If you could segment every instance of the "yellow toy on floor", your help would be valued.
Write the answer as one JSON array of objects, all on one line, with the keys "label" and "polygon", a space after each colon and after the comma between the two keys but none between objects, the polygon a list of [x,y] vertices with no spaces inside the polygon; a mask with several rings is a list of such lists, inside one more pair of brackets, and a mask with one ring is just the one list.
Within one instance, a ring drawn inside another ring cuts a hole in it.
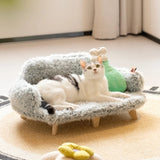
[{"label": "yellow toy on floor", "polygon": [[94,153],[89,147],[84,146],[80,146],[74,143],[63,143],[62,145],[58,147],[58,150],[60,151],[54,151],[46,154],[42,156],[42,160],[103,160],[99,155]]}]

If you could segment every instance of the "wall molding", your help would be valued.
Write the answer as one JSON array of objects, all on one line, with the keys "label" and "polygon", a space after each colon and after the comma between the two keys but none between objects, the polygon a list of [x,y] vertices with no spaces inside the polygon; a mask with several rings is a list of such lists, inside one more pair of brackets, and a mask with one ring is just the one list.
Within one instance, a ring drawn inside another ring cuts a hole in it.
[{"label": "wall molding", "polygon": [[[16,42],[24,41],[39,40],[49,39],[56,38],[64,38],[75,37],[86,36],[90,36],[92,35],[92,31],[84,31],[82,32],[78,32],[62,33],[53,34],[41,35],[31,36],[21,37],[5,38],[0,39],[0,43]],[[149,39],[159,44],[160,44],[160,39],[147,33],[143,31],[141,31],[143,32],[137,35],[141,35],[148,38]],[[134,34],[130,34],[128,35],[132,35]]]},{"label": "wall molding", "polygon": [[154,36],[143,31],[142,34],[142,36],[146,37],[151,40],[159,44],[160,44],[160,39]]},{"label": "wall molding", "polygon": [[0,43],[15,42],[23,41],[38,40],[48,39],[57,38],[64,38],[73,37],[88,36],[92,35],[92,31],[85,31],[81,32],[77,32],[63,33],[52,34],[44,35],[29,36],[23,37],[18,37],[8,38],[4,38],[0,39]]}]

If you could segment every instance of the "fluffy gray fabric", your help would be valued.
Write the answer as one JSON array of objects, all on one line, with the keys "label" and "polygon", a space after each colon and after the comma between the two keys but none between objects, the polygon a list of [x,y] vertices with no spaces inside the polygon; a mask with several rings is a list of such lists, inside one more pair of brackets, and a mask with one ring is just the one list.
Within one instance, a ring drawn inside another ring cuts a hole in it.
[{"label": "fluffy gray fabric", "polygon": [[57,124],[61,124],[74,121],[88,119],[98,116],[104,116],[108,115],[117,114],[135,109],[143,105],[145,101],[145,96],[141,92],[143,85],[143,79],[140,73],[132,73],[126,69],[118,69],[121,74],[125,77],[127,84],[127,91],[132,93],[130,98],[124,99],[123,103],[111,102],[100,103],[92,102],[79,102],[80,107],[74,111],[66,110],[60,111],[56,111],[55,114],[51,115],[48,114],[47,110],[40,107],[41,101],[41,97],[39,91],[35,88],[34,84],[38,83],[41,80],[45,78],[51,78],[59,74],[63,75],[67,73],[74,73],[81,74],[82,72],[79,62],[81,60],[89,61],[90,57],[89,53],[85,52],[80,53],[76,53],[61,55],[53,55],[46,57],[34,58],[27,61],[22,68],[20,75],[14,86],[10,91],[10,98],[13,109],[22,115],[30,119],[41,121],[50,124],[48,125]]}]

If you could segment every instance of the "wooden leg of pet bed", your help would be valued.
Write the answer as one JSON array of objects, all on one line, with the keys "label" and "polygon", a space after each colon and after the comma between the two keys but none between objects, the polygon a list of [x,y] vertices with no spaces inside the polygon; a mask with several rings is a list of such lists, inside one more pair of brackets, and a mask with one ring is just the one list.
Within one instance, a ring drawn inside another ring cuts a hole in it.
[{"label": "wooden leg of pet bed", "polygon": [[100,117],[96,117],[92,118],[92,123],[93,127],[97,128],[99,125],[100,121]]},{"label": "wooden leg of pet bed", "polygon": [[20,117],[24,120],[27,120],[27,118],[21,115]]},{"label": "wooden leg of pet bed", "polygon": [[58,130],[58,125],[54,124],[53,126],[52,124],[52,135],[56,135]]},{"label": "wooden leg of pet bed", "polygon": [[136,110],[132,110],[128,112],[130,113],[129,114],[133,120],[137,120],[138,119]]}]

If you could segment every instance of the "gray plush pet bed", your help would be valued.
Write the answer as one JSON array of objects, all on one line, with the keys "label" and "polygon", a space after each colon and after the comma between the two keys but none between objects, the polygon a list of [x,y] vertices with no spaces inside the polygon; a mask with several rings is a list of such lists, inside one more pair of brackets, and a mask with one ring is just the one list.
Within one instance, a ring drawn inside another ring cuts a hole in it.
[{"label": "gray plush pet bed", "polygon": [[137,72],[131,73],[129,69],[121,69],[123,68],[118,69],[120,73],[124,76],[127,84],[127,91],[131,93],[131,97],[126,99],[122,102],[107,102],[103,103],[89,102],[83,102],[79,103],[80,107],[73,111],[69,110],[57,111],[52,115],[48,114],[47,110],[40,107],[41,103],[41,96],[39,92],[34,85],[38,83],[41,80],[45,78],[51,78],[59,74],[63,75],[67,73],[74,73],[81,74],[82,72],[79,62],[81,60],[89,61],[91,57],[88,52],[84,52],[80,53],[74,53],[62,55],[53,55],[46,57],[33,58],[27,61],[22,68],[22,70],[15,84],[10,91],[10,98],[13,109],[21,115],[21,117],[38,121],[44,122],[48,124],[53,126],[52,133],[55,135],[57,131],[57,125],[62,124],[69,122],[81,120],[91,119],[94,127],[98,127],[100,118],[108,115],[119,114],[123,112],[129,112],[132,118],[136,120],[136,109],[143,105],[145,101],[145,96],[141,92],[143,85],[143,80],[141,75]]}]

